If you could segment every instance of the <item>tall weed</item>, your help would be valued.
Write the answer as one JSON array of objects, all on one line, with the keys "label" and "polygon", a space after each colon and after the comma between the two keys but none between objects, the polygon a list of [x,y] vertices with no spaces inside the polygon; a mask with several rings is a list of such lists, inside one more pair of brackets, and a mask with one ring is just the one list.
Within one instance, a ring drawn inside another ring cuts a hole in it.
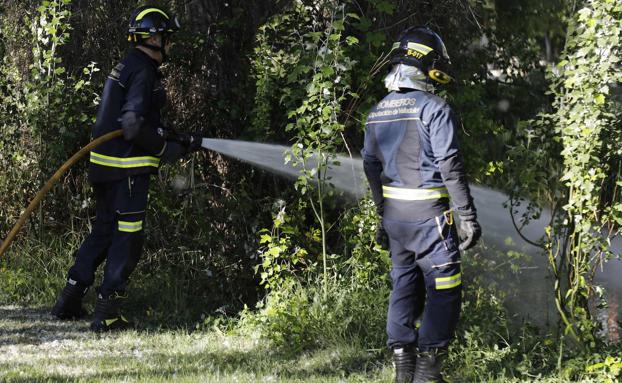
[{"label": "tall weed", "polygon": [[276,346],[288,351],[294,351],[323,348],[345,343],[350,344],[355,343],[365,348],[375,349],[384,347],[385,338],[384,331],[387,306],[388,287],[381,283],[364,286],[332,274],[328,281],[328,293],[325,294],[323,276],[318,275],[315,280],[311,280],[304,284],[298,281],[290,281],[280,289],[269,294],[257,307],[257,312],[246,311],[242,314],[239,329],[244,332],[253,332],[270,341]]}]

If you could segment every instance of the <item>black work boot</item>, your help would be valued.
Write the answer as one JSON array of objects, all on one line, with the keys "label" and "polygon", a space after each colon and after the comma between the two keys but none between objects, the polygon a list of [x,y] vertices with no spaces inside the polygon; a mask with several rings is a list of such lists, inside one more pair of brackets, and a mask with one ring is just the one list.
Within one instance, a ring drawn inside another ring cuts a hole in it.
[{"label": "black work boot", "polygon": [[434,348],[427,351],[419,352],[417,356],[416,365],[413,383],[448,383],[442,378],[441,371],[442,363],[447,354],[447,349]]},{"label": "black work boot", "polygon": [[415,351],[412,347],[406,346],[407,347],[393,348],[393,359],[395,370],[395,383],[411,383],[413,379],[415,372],[415,366],[417,355]]},{"label": "black work boot", "polygon": [[97,298],[95,310],[94,319],[90,326],[90,329],[95,332],[104,332],[129,329],[133,327],[133,324],[126,319],[120,312],[120,304],[121,300],[127,298],[124,296],[116,293],[104,298],[100,292]]},{"label": "black work boot", "polygon": [[82,306],[82,300],[90,287],[82,285],[72,279],[68,279],[66,285],[59,296],[56,303],[52,309],[51,314],[59,319],[66,320],[80,319],[89,314],[86,311]]}]

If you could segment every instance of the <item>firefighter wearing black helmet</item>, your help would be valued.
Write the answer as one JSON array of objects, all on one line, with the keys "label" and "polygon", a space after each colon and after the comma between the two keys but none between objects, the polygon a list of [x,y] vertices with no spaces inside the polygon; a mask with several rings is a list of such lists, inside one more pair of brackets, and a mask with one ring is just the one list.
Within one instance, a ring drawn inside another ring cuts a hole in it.
[{"label": "firefighter wearing black helmet", "polygon": [[171,45],[170,36],[179,29],[179,22],[175,16],[157,7],[146,6],[136,9],[131,16],[128,31],[128,40],[134,44],[126,56],[110,73],[105,84],[92,134],[93,139],[118,129],[123,129],[123,137],[109,141],[90,153],[89,179],[93,185],[96,202],[96,219],[91,232],[77,252],[74,265],[69,270],[67,283],[52,310],[52,314],[61,319],[81,318],[86,314],[82,307],[82,299],[93,282],[96,269],[105,261],[103,281],[97,292],[97,300],[91,329],[97,332],[128,328],[131,324],[120,312],[120,302],[125,296],[127,282],[141,255],[150,175],[156,173],[161,162],[171,162],[200,147],[198,137],[191,135],[175,135],[176,140],[171,140],[172,135],[165,133],[160,118],[160,111],[167,99],[161,80],[160,65],[166,58]]},{"label": "firefighter wearing black helmet", "polygon": [[[443,40],[429,28],[415,27],[404,31],[394,45],[391,70],[385,79],[385,84],[390,93],[371,110],[367,118],[363,154],[364,167],[378,212],[382,219],[377,240],[390,248],[392,267],[391,273],[392,285],[387,322],[388,344],[393,353],[397,382],[443,382],[441,364],[459,318],[461,302],[461,276],[460,251],[474,246],[481,234],[476,211],[466,178],[457,140],[458,123],[452,108],[442,99],[433,94],[435,87],[453,81],[446,68],[450,61]],[[454,217],[459,219],[462,238],[458,238]]]}]

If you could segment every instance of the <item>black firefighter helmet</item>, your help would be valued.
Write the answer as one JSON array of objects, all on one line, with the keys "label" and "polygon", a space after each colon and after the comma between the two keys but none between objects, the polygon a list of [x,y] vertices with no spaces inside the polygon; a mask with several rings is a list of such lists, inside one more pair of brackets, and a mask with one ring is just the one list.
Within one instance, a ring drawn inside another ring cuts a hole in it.
[{"label": "black firefighter helmet", "polygon": [[180,26],[179,21],[175,14],[170,14],[162,9],[154,6],[142,6],[134,10],[130,18],[128,30],[128,40],[134,42],[140,43],[142,40],[147,39],[151,36],[160,33],[165,37],[179,30]]},{"label": "black firefighter helmet", "polygon": [[446,68],[450,63],[450,59],[445,44],[439,35],[427,27],[411,27],[402,32],[393,46],[391,63],[396,64],[401,63],[419,68],[428,78],[437,83],[442,84],[447,84],[454,79],[446,72]]}]

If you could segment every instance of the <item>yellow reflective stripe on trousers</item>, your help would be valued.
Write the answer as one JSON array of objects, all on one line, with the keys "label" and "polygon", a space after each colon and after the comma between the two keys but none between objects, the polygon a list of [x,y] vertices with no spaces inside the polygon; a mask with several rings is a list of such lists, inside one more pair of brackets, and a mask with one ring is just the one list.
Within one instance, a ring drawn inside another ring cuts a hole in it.
[{"label": "yellow reflective stripe on trousers", "polygon": [[459,273],[449,277],[443,277],[435,278],[436,288],[436,290],[447,289],[453,288],[459,286],[461,283],[461,273]]},{"label": "yellow reflective stripe on trousers", "polygon": [[149,166],[154,167],[158,167],[160,163],[160,159],[156,157],[149,156],[135,157],[129,157],[125,158],[108,156],[93,152],[91,152],[90,157],[90,162],[100,165],[109,167],[122,168],[133,168]]},{"label": "yellow reflective stripe on trousers", "polygon": [[425,200],[445,198],[449,198],[448,190],[444,187],[436,188],[417,189],[399,188],[387,186],[383,186],[383,195],[385,198],[403,200],[411,201],[420,200]]},{"label": "yellow reflective stripe on trousers", "polygon": [[132,222],[122,221],[118,221],[118,230],[122,232],[127,232],[131,233],[140,231],[143,227],[143,221],[141,220],[142,221]]}]

